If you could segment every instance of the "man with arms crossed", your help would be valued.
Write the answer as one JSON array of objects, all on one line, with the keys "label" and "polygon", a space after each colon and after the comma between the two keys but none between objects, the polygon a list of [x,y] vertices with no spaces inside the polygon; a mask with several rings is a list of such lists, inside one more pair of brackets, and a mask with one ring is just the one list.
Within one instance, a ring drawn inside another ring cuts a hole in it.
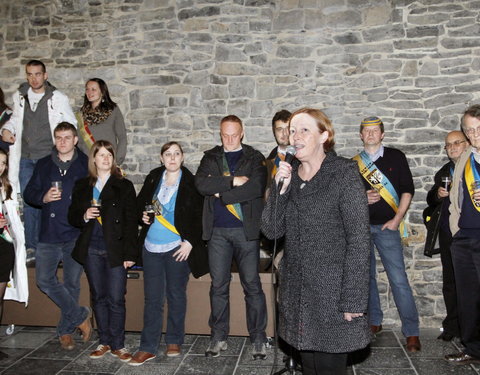
[{"label": "man with arms crossed", "polygon": [[266,334],[267,314],[265,297],[258,272],[259,256],[260,221],[263,208],[263,200],[267,174],[264,157],[260,152],[241,142],[244,135],[243,124],[237,116],[230,115],[223,118],[220,123],[220,133],[222,145],[207,151],[202,159],[195,178],[196,187],[205,198],[203,217],[203,238],[208,241],[209,264],[212,281],[210,292],[211,312],[209,323],[211,330],[211,341],[204,355],[215,357],[219,356],[221,351],[226,350],[229,330],[229,290],[230,286],[232,258],[236,261],[242,286],[245,293],[247,325],[252,345],[252,354],[255,359],[266,359]]}]

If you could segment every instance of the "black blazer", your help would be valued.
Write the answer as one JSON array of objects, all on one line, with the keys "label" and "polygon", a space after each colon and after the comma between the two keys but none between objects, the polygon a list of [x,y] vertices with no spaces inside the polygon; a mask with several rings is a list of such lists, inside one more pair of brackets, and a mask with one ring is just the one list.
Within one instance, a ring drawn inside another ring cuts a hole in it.
[{"label": "black blazer", "polygon": [[[123,261],[137,261],[138,253],[136,242],[138,231],[135,200],[135,192],[133,184],[127,179],[111,176],[102,190],[100,197],[102,204],[101,210],[102,224],[109,262],[112,267],[123,265]],[[89,178],[84,178],[77,181],[74,187],[72,195],[72,203],[69,209],[68,218],[71,225],[81,228],[81,233],[78,238],[74,249],[71,256],[81,264],[85,262],[94,226],[94,219],[86,223],[83,218],[85,211],[89,208],[93,193],[93,188],[89,183]]]},{"label": "black blazer", "polygon": [[[182,167],[182,174],[178,190],[174,215],[174,224],[179,233],[181,238],[186,240],[192,244],[192,250],[188,258],[189,266],[193,276],[197,278],[206,274],[209,272],[208,261],[208,252],[202,237],[202,220],[203,198],[195,188],[194,177],[190,171],[186,168]],[[140,221],[142,226],[138,242],[139,252],[142,248],[149,228],[141,219],[146,204],[151,204],[157,187],[166,168],[162,166],[151,171],[144,181],[144,184],[137,198],[137,217]]]}]

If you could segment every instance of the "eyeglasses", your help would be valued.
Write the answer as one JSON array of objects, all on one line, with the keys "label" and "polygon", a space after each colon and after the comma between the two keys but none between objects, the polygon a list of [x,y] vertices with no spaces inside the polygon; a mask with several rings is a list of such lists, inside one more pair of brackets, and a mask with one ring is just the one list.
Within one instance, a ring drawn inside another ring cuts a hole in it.
[{"label": "eyeglasses", "polygon": [[449,149],[453,147],[457,147],[461,145],[461,144],[467,142],[463,140],[462,141],[458,140],[451,143],[446,143],[446,145],[444,147],[445,150]]},{"label": "eyeglasses", "polygon": [[473,128],[464,128],[464,131],[467,136],[471,136],[475,134],[475,133],[478,134],[480,133],[480,125],[479,127]]}]

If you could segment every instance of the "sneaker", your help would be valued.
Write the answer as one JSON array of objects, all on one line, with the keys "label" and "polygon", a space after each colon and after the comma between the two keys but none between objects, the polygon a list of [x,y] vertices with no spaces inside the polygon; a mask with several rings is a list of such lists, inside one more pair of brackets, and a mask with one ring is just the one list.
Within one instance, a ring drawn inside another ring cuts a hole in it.
[{"label": "sneaker", "polygon": [[132,358],[132,356],[125,347],[120,349],[116,350],[111,350],[110,354],[118,358],[123,362],[129,362]]},{"label": "sneaker", "polygon": [[97,359],[101,358],[107,353],[111,351],[111,350],[110,346],[101,344],[97,346],[97,347],[94,351],[90,353],[89,357],[92,359]]},{"label": "sneaker", "polygon": [[167,344],[166,356],[169,357],[175,357],[180,355],[181,353],[181,346],[177,344]]},{"label": "sneaker", "polygon": [[150,360],[152,360],[157,357],[155,355],[148,352],[140,351],[138,351],[132,358],[128,363],[128,365],[133,366],[139,366]]},{"label": "sneaker", "polygon": [[227,350],[227,341],[223,341],[211,340],[209,345],[206,351],[205,352],[205,356],[208,357],[217,357],[219,356],[221,351],[223,351]]},{"label": "sneaker", "polygon": [[59,336],[59,341],[61,345],[61,347],[65,350],[73,350],[75,346],[75,343],[71,334],[67,334],[65,335]]},{"label": "sneaker", "polygon": [[261,342],[257,342],[259,343],[253,343],[252,346],[252,355],[254,360],[260,359],[265,360],[267,356],[266,349],[266,344]]}]

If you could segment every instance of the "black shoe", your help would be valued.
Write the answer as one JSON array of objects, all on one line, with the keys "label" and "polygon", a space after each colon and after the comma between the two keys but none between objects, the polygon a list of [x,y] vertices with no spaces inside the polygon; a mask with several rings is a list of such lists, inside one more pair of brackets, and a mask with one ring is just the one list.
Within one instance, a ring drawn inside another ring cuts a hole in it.
[{"label": "black shoe", "polygon": [[455,336],[447,332],[442,332],[437,338],[437,339],[442,340],[448,342],[452,341],[452,340]]},{"label": "black shoe", "polygon": [[445,355],[444,359],[449,363],[455,365],[480,364],[480,359],[471,356],[465,353],[461,352],[457,353],[451,354]]}]

